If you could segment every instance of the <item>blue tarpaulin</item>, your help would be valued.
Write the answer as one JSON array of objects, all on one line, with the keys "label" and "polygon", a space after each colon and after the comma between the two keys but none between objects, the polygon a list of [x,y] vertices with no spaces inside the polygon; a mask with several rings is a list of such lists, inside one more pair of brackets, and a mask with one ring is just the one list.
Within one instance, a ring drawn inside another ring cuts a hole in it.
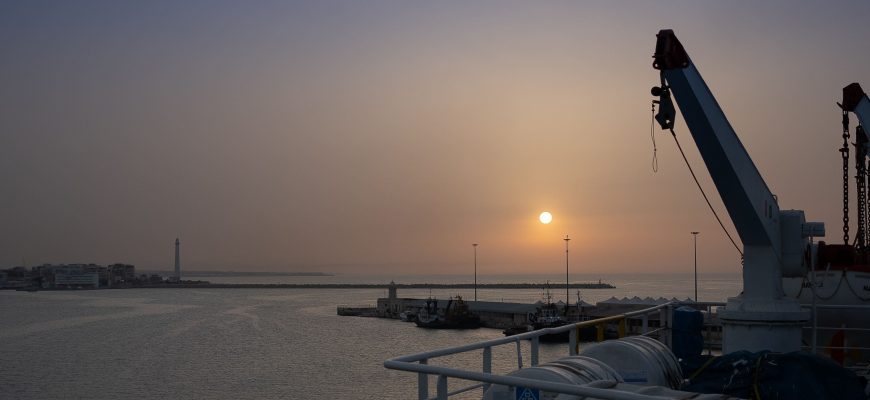
[{"label": "blue tarpaulin", "polygon": [[673,313],[673,330],[672,334],[673,344],[672,349],[676,357],[681,359],[695,357],[701,355],[704,343],[702,334],[703,322],[703,316],[700,311],[690,307],[684,306],[675,309]]},{"label": "blue tarpaulin", "polygon": [[702,356],[681,360],[683,375],[688,377],[688,382],[681,390],[700,393],[720,393],[747,399],[817,399],[866,400],[864,392],[867,381],[825,357],[803,352],[781,353],[740,351],[717,357]]}]

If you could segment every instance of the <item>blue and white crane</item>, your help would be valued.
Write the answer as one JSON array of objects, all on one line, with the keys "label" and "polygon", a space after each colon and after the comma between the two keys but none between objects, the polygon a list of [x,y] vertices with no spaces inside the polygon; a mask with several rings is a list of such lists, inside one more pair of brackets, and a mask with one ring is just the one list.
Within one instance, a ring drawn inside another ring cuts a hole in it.
[{"label": "blue and white crane", "polygon": [[843,88],[843,101],[841,105],[844,111],[855,113],[858,118],[861,125],[864,126],[870,126],[870,99],[866,93],[864,92],[859,83],[852,83]]},{"label": "blue and white crane", "polygon": [[660,71],[661,86],[653,88],[653,95],[658,97],[659,111],[655,118],[663,128],[673,132],[676,113],[671,96],[673,95],[732,221],[743,244],[743,293],[728,300],[725,309],[718,314],[723,322],[723,353],[741,350],[757,351],[764,350],[786,352],[799,350],[801,345],[801,329],[809,318],[809,312],[802,309],[797,301],[783,295],[782,276],[806,276],[810,261],[807,256],[811,237],[825,236],[823,223],[807,223],[802,210],[781,210],[776,197],[770,190],[701,75],[672,30],[662,30],[658,33],[653,67]]}]

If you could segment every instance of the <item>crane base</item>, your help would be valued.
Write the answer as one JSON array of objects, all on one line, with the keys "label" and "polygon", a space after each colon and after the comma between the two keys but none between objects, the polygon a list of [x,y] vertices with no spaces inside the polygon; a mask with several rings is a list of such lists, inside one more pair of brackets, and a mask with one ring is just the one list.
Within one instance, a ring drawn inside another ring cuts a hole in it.
[{"label": "crane base", "polygon": [[802,310],[798,302],[793,299],[780,298],[767,300],[761,299],[746,300],[739,296],[734,298],[729,298],[725,309],[719,312],[719,316],[723,324],[723,354],[743,350],[754,352],[765,350],[784,353],[801,350],[802,328],[810,318],[810,312]]}]

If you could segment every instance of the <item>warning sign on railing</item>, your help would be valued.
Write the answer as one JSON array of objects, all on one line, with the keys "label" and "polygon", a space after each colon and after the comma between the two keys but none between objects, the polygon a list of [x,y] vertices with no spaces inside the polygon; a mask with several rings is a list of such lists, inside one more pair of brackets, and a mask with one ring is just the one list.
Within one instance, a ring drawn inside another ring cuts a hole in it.
[{"label": "warning sign on railing", "polygon": [[520,387],[516,387],[516,400],[540,400],[540,394],[538,389],[526,388]]}]

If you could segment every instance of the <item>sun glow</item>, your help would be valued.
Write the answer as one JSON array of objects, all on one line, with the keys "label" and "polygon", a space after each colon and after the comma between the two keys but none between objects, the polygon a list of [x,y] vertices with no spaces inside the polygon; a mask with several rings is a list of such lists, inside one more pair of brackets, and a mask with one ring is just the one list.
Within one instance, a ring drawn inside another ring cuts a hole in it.
[{"label": "sun glow", "polygon": [[546,211],[542,212],[539,216],[539,221],[544,224],[548,224],[551,223],[553,218],[551,213]]}]

